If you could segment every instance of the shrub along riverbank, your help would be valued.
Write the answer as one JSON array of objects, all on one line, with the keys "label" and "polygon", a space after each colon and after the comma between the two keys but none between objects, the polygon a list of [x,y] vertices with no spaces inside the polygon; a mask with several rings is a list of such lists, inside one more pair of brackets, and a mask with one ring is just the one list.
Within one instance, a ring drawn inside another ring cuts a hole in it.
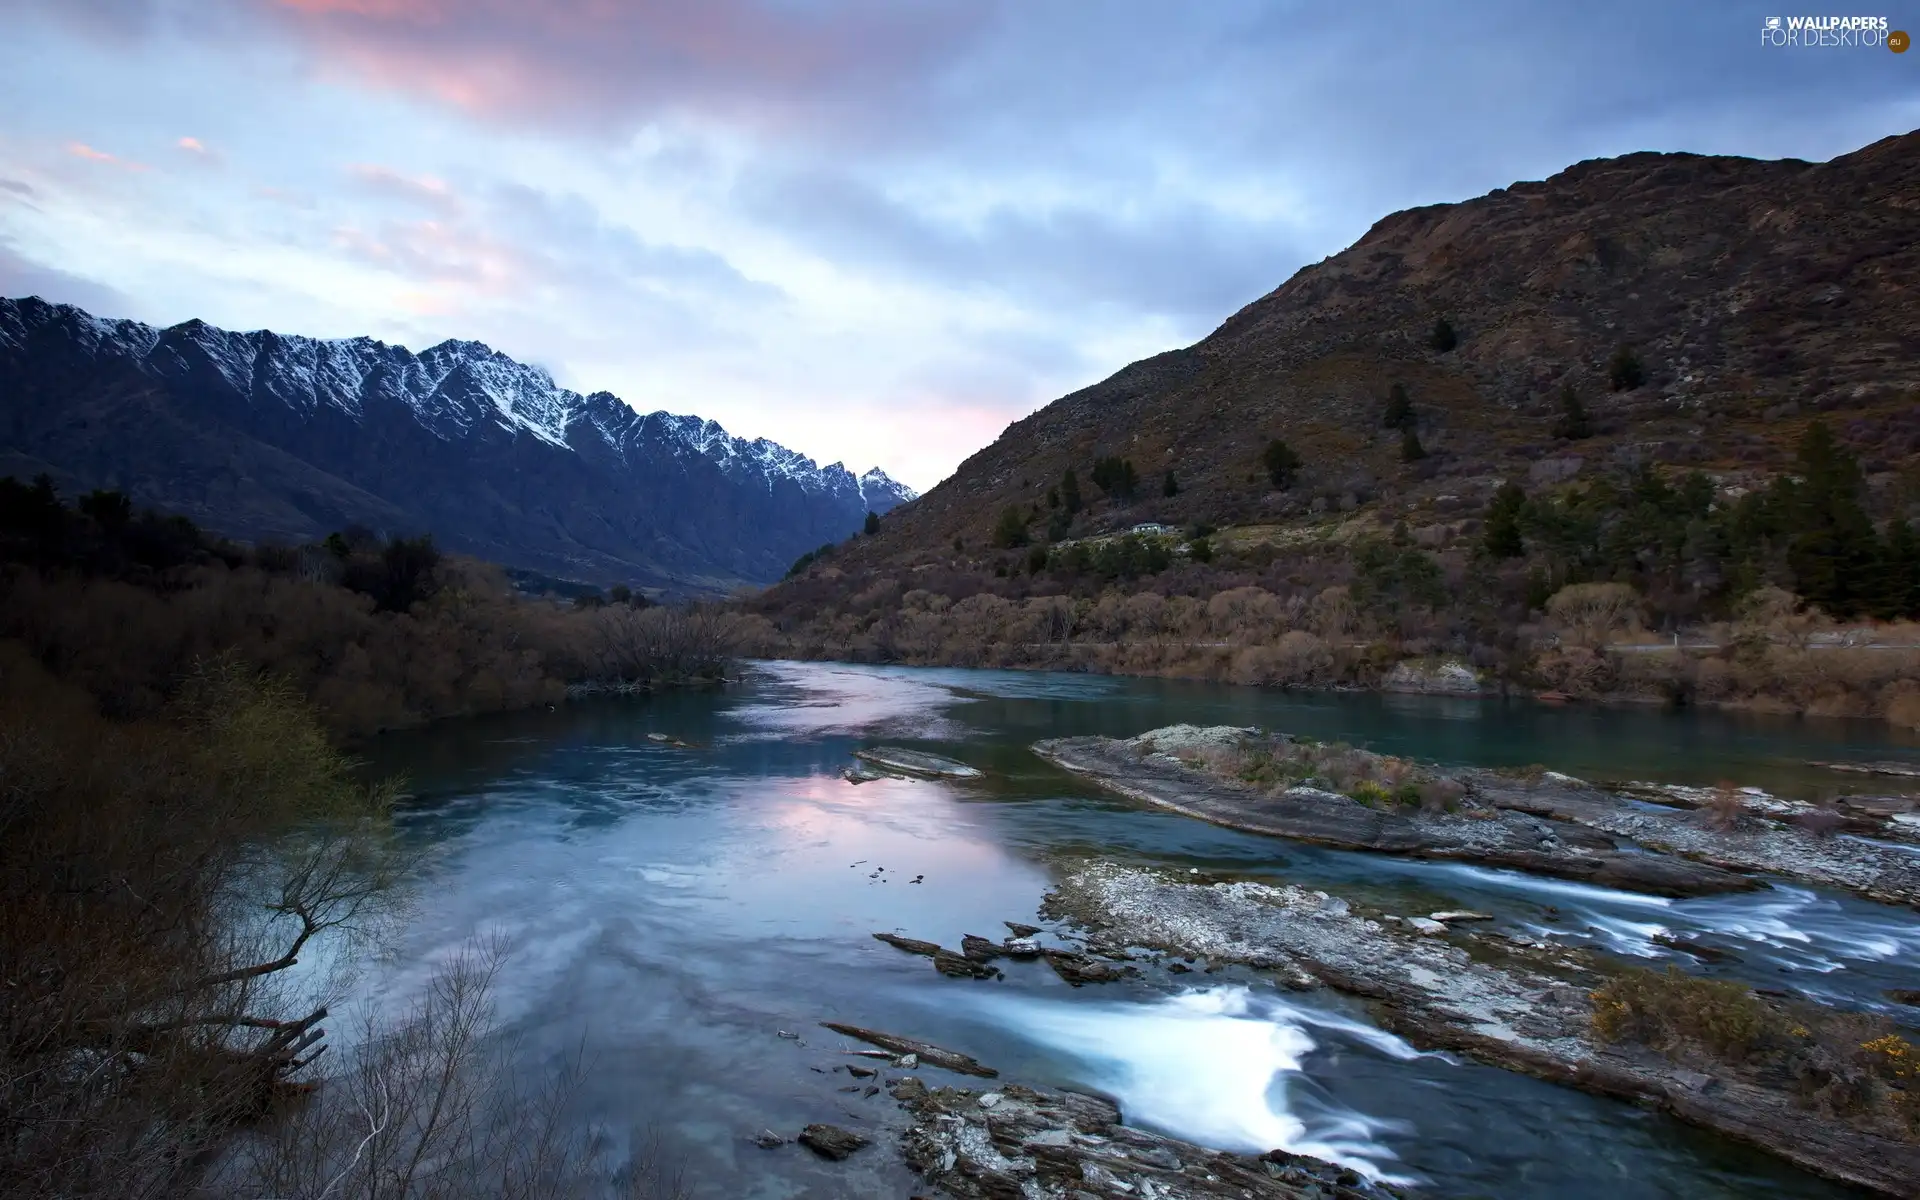
[{"label": "shrub along riverbank", "polygon": [[[570,687],[643,687],[716,681],[725,674],[733,620],[719,613],[628,603],[564,604],[517,594],[493,566],[438,553],[430,542],[345,531],[316,546],[238,546],[102,491],[65,505],[46,482],[0,481],[0,964],[0,1192],[10,1197],[324,1196],[576,1196],[596,1192],[597,1152],[562,1133],[568,1081],[525,1087],[493,1047],[488,992],[503,951],[481,945],[443,969],[409,1011],[376,1015],[318,1093],[309,1066],[328,1048],[324,972],[289,982],[304,955],[381,936],[412,871],[388,818],[396,785],[357,783],[341,742],[442,717],[562,701]],[[627,1163],[628,1195],[669,1194]]]}]

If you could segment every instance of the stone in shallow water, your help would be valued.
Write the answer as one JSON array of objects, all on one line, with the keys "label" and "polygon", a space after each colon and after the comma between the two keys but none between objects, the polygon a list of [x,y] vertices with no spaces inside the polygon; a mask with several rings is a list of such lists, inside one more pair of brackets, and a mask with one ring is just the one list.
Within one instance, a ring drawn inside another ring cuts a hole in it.
[{"label": "stone in shallow water", "polygon": [[804,1128],[798,1140],[822,1156],[835,1161],[842,1160],[868,1144],[868,1139],[861,1135],[837,1126],[826,1124],[810,1124]]},{"label": "stone in shallow water", "polygon": [[1414,929],[1424,935],[1431,936],[1441,936],[1447,932],[1447,925],[1441,921],[1425,917],[1411,917],[1405,919],[1407,924]]},{"label": "stone in shallow water", "polygon": [[1471,921],[1490,921],[1495,919],[1492,914],[1469,910],[1449,910],[1430,913],[1431,920],[1447,923]]},{"label": "stone in shallow water", "polygon": [[982,776],[982,772],[956,760],[920,751],[897,747],[882,746],[853,751],[854,757],[885,770],[926,778],[977,778]]}]

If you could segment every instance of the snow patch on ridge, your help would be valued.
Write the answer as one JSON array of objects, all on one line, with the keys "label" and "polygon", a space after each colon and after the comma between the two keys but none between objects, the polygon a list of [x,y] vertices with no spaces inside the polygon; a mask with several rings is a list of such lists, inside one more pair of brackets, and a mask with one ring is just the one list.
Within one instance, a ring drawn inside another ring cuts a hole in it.
[{"label": "snow patch on ridge", "polygon": [[325,407],[362,421],[373,398],[402,403],[422,426],[444,441],[480,436],[489,428],[573,451],[572,430],[581,424],[624,460],[627,448],[650,434],[709,460],[734,479],[763,480],[769,492],[785,482],[813,495],[840,495],[881,512],[918,496],[876,467],[857,479],[841,462],[822,467],[810,457],[769,440],[738,438],[714,421],[660,411],[642,415],[609,392],[583,394],[558,386],[546,369],[514,360],[480,341],[446,340],[419,353],[370,338],[318,339],[267,331],[231,332],[194,320],[162,330],[135,321],[100,318],[72,306],[0,298],[0,344],[20,349],[49,326],[60,326],[83,351],[126,358],[143,371],[162,376],[188,374],[210,367],[242,403],[255,406],[277,402],[306,417]]}]

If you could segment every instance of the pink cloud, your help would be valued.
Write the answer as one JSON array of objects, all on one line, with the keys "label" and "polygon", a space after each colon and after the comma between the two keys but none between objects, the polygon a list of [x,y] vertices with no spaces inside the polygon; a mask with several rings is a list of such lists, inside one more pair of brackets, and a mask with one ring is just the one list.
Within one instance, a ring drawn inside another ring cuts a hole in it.
[{"label": "pink cloud", "polygon": [[124,159],[110,153],[99,150],[83,142],[69,141],[65,148],[69,155],[89,161],[117,166],[129,171],[142,172],[149,169],[146,165]]},{"label": "pink cloud", "polygon": [[387,167],[375,164],[356,164],[348,168],[350,174],[364,187],[374,192],[420,204],[438,213],[450,215],[460,211],[461,204],[447,183],[431,176],[410,176]]},{"label": "pink cloud", "polygon": [[776,0],[308,0],[249,0],[256,9],[284,23],[325,62],[384,88],[413,92],[482,116],[564,120],[592,125],[620,125],[662,108],[719,110],[772,123],[790,123],[823,106],[883,119],[891,96],[897,104],[992,13],[995,4],[944,0],[905,6],[889,0],[855,0],[829,9],[804,11]]}]

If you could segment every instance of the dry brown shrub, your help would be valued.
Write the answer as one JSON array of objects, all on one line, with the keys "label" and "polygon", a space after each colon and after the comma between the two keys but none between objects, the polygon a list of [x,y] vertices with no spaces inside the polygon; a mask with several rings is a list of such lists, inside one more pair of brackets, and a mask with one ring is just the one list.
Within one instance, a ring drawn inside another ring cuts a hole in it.
[{"label": "dry brown shrub", "polygon": [[1585,583],[1565,586],[1548,599],[1547,608],[1548,615],[1578,643],[1590,646],[1604,645],[1617,633],[1637,629],[1640,623],[1641,597],[1631,586],[1619,583]]},{"label": "dry brown shrub", "polygon": [[1704,819],[1710,827],[1723,832],[1732,832],[1740,823],[1744,808],[1742,797],[1736,785],[1726,780],[1716,784],[1713,794],[1702,807],[1701,812]]}]

